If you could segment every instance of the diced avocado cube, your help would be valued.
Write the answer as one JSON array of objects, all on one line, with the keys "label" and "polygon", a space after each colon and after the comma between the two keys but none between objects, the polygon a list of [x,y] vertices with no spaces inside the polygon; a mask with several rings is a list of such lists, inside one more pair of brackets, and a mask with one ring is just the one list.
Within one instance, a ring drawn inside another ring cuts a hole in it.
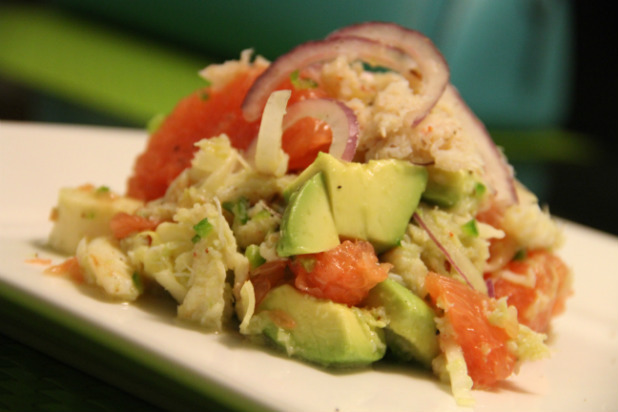
[{"label": "diced avocado cube", "polygon": [[295,255],[322,252],[334,248],[340,243],[339,238],[332,215],[322,173],[317,173],[308,180],[296,191],[290,196],[289,203],[282,218],[280,239],[277,245],[277,253],[283,257]]},{"label": "diced avocado cube", "polygon": [[434,311],[419,297],[404,286],[391,279],[386,279],[371,290],[366,300],[366,306],[371,307],[383,307],[390,321],[385,334],[387,345],[394,355],[406,361],[414,360],[429,368],[433,359],[437,356],[439,351]]},{"label": "diced avocado cube", "polygon": [[288,196],[317,173],[322,173],[336,230],[340,237],[367,240],[372,243],[378,253],[388,250],[399,243],[418,204],[427,182],[427,170],[423,167],[414,165],[406,161],[393,159],[372,160],[367,163],[345,162],[321,151],[314,162],[295,180],[287,191]]},{"label": "diced avocado cube", "polygon": [[434,167],[427,167],[429,177],[425,191],[422,195],[422,199],[427,202],[441,207],[448,208],[455,206],[461,200],[466,197],[477,196],[476,190],[478,183],[476,176],[465,170],[451,171],[442,170]]},{"label": "diced avocado cube", "polygon": [[291,356],[324,366],[335,367],[354,367],[366,365],[381,359],[387,350],[382,329],[375,325],[375,320],[369,312],[363,309],[317,298],[299,291],[292,286],[286,284],[271,290],[261,303],[251,322],[262,324],[262,333]]}]

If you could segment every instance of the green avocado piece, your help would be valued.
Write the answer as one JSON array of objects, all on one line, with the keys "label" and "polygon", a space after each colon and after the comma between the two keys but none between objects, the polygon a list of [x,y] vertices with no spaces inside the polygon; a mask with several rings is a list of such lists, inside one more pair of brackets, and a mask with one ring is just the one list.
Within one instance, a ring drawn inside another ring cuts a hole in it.
[{"label": "green avocado piece", "polygon": [[393,354],[399,358],[407,361],[414,360],[427,367],[431,367],[432,360],[437,356],[439,351],[434,311],[419,297],[404,286],[391,279],[387,279],[371,289],[365,303],[369,307],[383,307],[387,317],[390,321],[386,328],[385,335],[387,345]]},{"label": "green avocado piece", "polygon": [[263,334],[288,353],[288,355],[324,366],[335,367],[353,367],[366,365],[381,359],[386,351],[383,330],[377,326],[374,317],[366,310],[333,302],[329,300],[319,299],[299,291],[292,286],[285,284],[270,291],[259,306],[257,312],[251,320],[253,324],[259,324]]},{"label": "green avocado piece", "polygon": [[427,202],[441,207],[448,208],[454,206],[464,198],[471,197],[480,198],[484,192],[484,186],[480,184],[477,177],[468,171],[464,170],[452,171],[446,171],[431,166],[427,168],[429,176],[425,191],[422,195],[422,199]]},{"label": "green avocado piece", "polygon": [[427,170],[423,167],[414,165],[407,161],[392,159],[372,160],[367,163],[345,162],[321,151],[314,162],[300,174],[287,190],[288,196],[305,182],[317,173],[322,172],[334,222],[339,236],[343,238],[361,239],[370,241],[379,254],[397,245],[403,236],[413,213],[419,202],[427,182]]},{"label": "green avocado piece", "polygon": [[301,187],[290,196],[288,205],[283,215],[280,229],[281,233],[277,246],[277,253],[283,257],[301,254],[316,253],[332,249],[340,243],[339,238],[331,212],[328,197],[324,183],[323,174],[319,172],[306,181]]}]

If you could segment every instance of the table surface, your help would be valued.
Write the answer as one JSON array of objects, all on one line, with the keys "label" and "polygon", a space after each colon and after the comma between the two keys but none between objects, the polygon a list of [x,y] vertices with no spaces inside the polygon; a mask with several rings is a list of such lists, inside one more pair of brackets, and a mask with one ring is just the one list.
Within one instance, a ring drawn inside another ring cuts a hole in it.
[{"label": "table surface", "polygon": [[0,334],[0,410],[10,412],[35,411],[54,411],[58,412],[84,410],[95,412],[102,412],[124,410],[157,412],[163,410],[138,398],[36,350],[4,334]]}]

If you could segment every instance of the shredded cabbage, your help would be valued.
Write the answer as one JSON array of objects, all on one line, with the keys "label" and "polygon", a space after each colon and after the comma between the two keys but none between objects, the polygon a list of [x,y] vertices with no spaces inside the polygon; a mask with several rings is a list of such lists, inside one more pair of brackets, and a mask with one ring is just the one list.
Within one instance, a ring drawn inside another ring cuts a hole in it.
[{"label": "shredded cabbage", "polygon": [[444,382],[450,383],[452,393],[458,405],[466,407],[470,407],[475,404],[475,400],[472,395],[473,382],[469,375],[462,349],[452,338],[452,329],[448,323],[444,318],[437,318],[436,322],[441,334],[439,341],[441,352],[432,362],[432,367],[436,375]]}]

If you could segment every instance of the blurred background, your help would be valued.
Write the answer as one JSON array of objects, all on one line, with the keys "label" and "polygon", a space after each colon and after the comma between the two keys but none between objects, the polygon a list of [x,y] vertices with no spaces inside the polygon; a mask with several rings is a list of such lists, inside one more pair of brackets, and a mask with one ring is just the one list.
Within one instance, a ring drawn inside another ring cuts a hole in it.
[{"label": "blurred background", "polygon": [[223,2],[147,0],[86,0],[4,1],[0,1],[0,119],[135,127],[143,128],[152,116],[170,111],[179,99],[203,84],[196,71],[210,63],[237,57],[242,49],[251,48],[271,60],[305,40],[322,38],[336,28],[359,21],[378,20],[392,21],[423,32],[434,41],[449,62],[453,82],[515,165],[519,179],[536,192],[555,215],[618,235],[618,219],[614,213],[618,203],[617,140],[614,135],[617,58],[617,27],[605,9],[583,1],[549,0],[474,0],[458,1],[436,0],[393,0],[386,3],[373,0],[341,0],[334,2],[231,0]]},{"label": "blurred background", "polygon": [[[0,120],[64,123],[145,128],[148,120],[158,114],[169,112],[180,98],[204,84],[196,73],[207,64],[238,57],[241,50],[251,48],[271,60],[303,41],[321,38],[342,25],[371,20],[391,21],[422,31],[433,40],[449,62],[453,82],[516,167],[517,177],[534,191],[553,214],[618,236],[618,140],[615,136],[618,60],[616,17],[597,2],[554,0],[369,0],[305,1],[283,0],[170,1],[160,0],[78,0],[0,1]],[[101,387],[99,381],[28,349],[6,336],[0,336],[0,390],[0,410],[28,410],[44,391],[47,410],[78,410],[88,403],[88,410],[157,410],[151,405],[112,387]],[[87,401],[96,400],[95,409]]]}]

